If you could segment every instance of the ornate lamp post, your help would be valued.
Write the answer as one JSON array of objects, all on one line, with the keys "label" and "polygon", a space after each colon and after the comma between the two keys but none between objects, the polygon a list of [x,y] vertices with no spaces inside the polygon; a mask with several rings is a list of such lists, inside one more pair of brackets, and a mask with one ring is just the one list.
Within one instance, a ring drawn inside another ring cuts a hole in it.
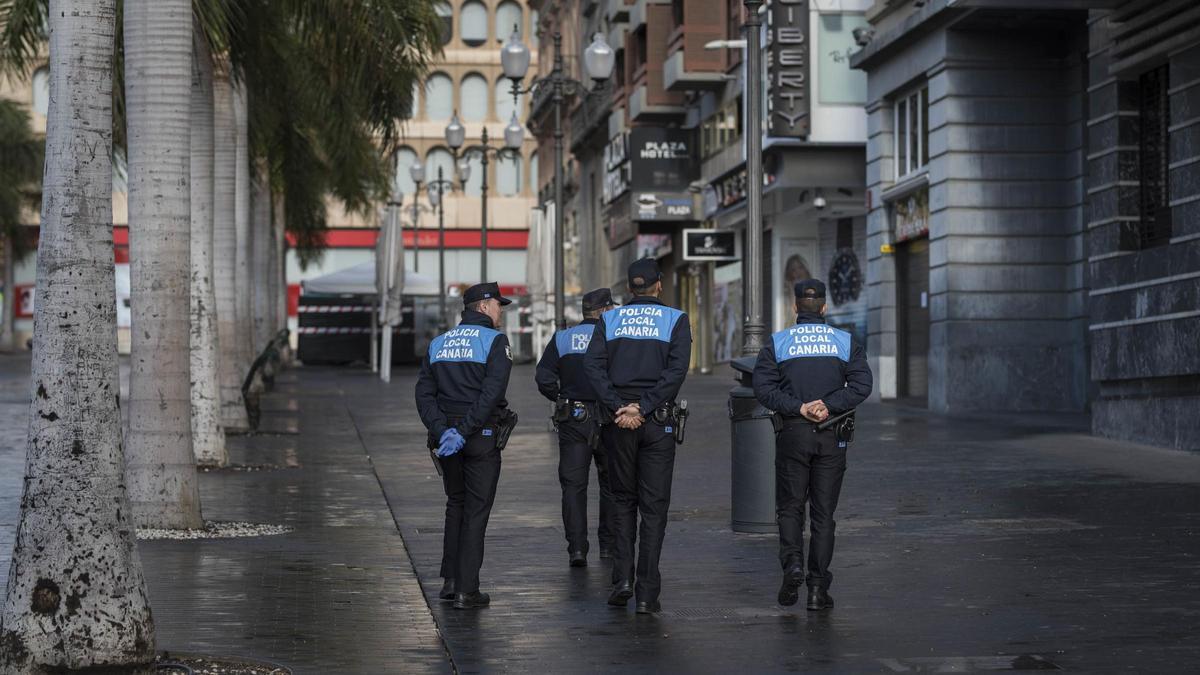
[{"label": "ornate lamp post", "polygon": [[481,281],[486,282],[489,278],[487,274],[487,232],[488,212],[487,208],[488,190],[488,163],[493,156],[497,159],[508,158],[519,159],[524,130],[514,118],[504,130],[505,143],[504,147],[494,147],[489,144],[489,139],[486,125],[482,128],[481,144],[464,147],[465,139],[465,129],[461,124],[455,113],[445,130],[445,138],[455,159],[460,179],[464,186],[469,178],[471,170],[469,160],[472,154],[480,156],[481,165]]},{"label": "ornate lamp post", "polygon": [[446,297],[444,209],[443,192],[448,191],[453,191],[453,182],[444,179],[443,167],[439,166],[437,170],[437,179],[428,183],[426,187],[430,203],[437,209],[438,219],[439,253],[439,312],[438,331],[442,330],[446,321]]},{"label": "ornate lamp post", "polygon": [[763,175],[762,160],[762,57],[759,10],[763,0],[743,0],[747,16],[744,28],[746,39],[746,113],[747,215],[747,309],[743,332],[743,356],[755,356],[762,347],[765,328],[763,321],[763,243],[762,198]]},{"label": "ornate lamp post", "polygon": [[[525,90],[521,85],[530,65],[530,51],[521,41],[518,33],[515,29],[501,51],[502,72],[512,81],[512,92],[515,103],[521,94],[533,93],[545,86],[552,87],[554,110],[554,175],[555,233],[555,296],[556,328],[565,329],[563,198],[563,143],[562,114],[564,97],[587,89],[584,84],[565,75],[561,50],[561,33],[556,31],[553,35],[554,55],[553,68],[548,78],[534,79]],[[589,78],[599,85],[611,76],[615,63],[615,54],[601,33],[596,34],[584,54],[584,67]]]},{"label": "ornate lamp post", "polygon": [[413,245],[414,255],[413,272],[419,272],[419,253],[420,249],[419,234],[420,229],[419,218],[419,198],[421,190],[421,185],[425,177],[425,168],[418,158],[410,166],[410,176],[415,184],[415,189],[413,193],[412,220],[414,231],[414,241]]}]

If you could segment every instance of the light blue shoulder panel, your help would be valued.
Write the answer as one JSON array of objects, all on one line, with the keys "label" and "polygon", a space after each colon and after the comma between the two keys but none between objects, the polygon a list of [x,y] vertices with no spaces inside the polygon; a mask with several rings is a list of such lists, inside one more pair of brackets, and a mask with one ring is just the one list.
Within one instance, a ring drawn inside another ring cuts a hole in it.
[{"label": "light blue shoulder panel", "polygon": [[624,306],[610,310],[604,314],[607,340],[624,339],[656,340],[669,343],[674,329],[684,312],[677,309],[660,305],[648,304],[637,304]]},{"label": "light blue shoulder panel", "polygon": [[586,352],[590,343],[596,324],[581,324],[555,333],[556,347],[560,357],[572,354],[582,354]]},{"label": "light blue shoulder panel", "polygon": [[461,325],[437,337],[431,342],[428,354],[431,363],[446,362],[463,362],[486,363],[494,340],[500,333],[496,330],[481,326]]},{"label": "light blue shoulder panel", "polygon": [[823,357],[836,357],[845,362],[849,362],[851,347],[851,337],[848,332],[823,324],[799,324],[775,333],[772,337],[777,362],[781,363],[794,358]]}]

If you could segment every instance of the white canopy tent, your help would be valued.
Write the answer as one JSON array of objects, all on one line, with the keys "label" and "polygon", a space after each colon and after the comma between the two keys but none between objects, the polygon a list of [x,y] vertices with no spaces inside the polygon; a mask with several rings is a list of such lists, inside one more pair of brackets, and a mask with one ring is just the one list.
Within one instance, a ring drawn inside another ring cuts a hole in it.
[{"label": "white canopy tent", "polygon": [[[304,292],[323,294],[350,294],[377,297],[375,263],[371,261],[357,265],[301,282]],[[411,272],[405,270],[403,288],[403,295],[426,296],[436,296],[439,292],[436,278]]]}]

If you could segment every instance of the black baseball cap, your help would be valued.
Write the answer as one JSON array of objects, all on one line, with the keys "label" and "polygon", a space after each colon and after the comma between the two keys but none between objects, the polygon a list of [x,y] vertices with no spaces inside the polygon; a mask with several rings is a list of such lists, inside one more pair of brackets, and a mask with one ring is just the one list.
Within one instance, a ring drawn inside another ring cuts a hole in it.
[{"label": "black baseball cap", "polygon": [[648,257],[637,260],[630,265],[628,269],[628,282],[631,287],[636,288],[645,288],[650,286],[661,279],[661,274],[656,260]]},{"label": "black baseball cap", "polygon": [[602,288],[590,291],[582,296],[582,311],[586,312],[593,311],[612,305],[616,305],[612,297],[610,288]]},{"label": "black baseball cap", "polygon": [[794,292],[796,299],[824,299],[826,296],[826,286],[822,281],[815,279],[804,279],[795,283]]},{"label": "black baseball cap", "polygon": [[463,297],[464,305],[469,305],[476,302],[487,299],[494,298],[498,300],[502,306],[511,305],[512,300],[502,297],[497,282],[487,282],[474,285],[470,287],[464,292]]}]

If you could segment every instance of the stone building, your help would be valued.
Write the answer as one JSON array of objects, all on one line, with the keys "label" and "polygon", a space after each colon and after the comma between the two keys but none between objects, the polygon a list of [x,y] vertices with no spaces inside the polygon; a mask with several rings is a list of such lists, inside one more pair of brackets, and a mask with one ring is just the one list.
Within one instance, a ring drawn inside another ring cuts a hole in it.
[{"label": "stone building", "polygon": [[944,412],[974,410],[1091,411],[1094,431],[1113,437],[1200,450],[1200,341],[1200,141],[1200,32],[1193,2],[1118,0],[876,0],[866,14],[872,29],[851,62],[868,75],[868,347],[882,398],[904,398]]}]

